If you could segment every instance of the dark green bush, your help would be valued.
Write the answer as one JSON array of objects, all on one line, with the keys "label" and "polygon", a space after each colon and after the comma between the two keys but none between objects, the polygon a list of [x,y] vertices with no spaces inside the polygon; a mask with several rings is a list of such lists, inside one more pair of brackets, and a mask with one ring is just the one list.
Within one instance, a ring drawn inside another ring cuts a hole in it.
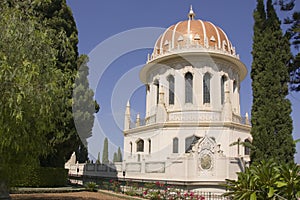
[{"label": "dark green bush", "polygon": [[24,173],[21,174],[16,180],[12,182],[12,186],[19,187],[52,187],[65,186],[67,183],[68,174],[68,170],[61,168],[44,168],[40,167],[36,168],[32,167],[28,167],[27,169],[24,169]]}]

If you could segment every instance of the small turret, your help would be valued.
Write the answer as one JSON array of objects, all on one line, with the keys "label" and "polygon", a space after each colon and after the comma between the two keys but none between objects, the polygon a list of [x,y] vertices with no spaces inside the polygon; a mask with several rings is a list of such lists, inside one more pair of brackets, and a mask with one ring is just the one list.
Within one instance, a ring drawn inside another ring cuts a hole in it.
[{"label": "small turret", "polygon": [[246,125],[250,125],[249,116],[248,117],[248,112],[246,112],[245,117],[245,123]]},{"label": "small turret", "polygon": [[128,130],[130,127],[130,122],[131,124],[130,117],[130,104],[128,100],[126,107],[125,113],[124,124],[124,130]]},{"label": "small turret", "polygon": [[140,114],[138,113],[136,117],[136,127],[139,127],[140,125]]}]

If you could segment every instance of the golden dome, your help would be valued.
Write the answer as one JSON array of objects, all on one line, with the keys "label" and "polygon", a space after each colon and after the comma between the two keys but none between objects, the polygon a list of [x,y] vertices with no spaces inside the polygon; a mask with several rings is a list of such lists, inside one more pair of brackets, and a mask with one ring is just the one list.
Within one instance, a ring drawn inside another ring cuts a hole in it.
[{"label": "golden dome", "polygon": [[191,7],[190,11],[188,14],[189,19],[185,21],[181,21],[173,25],[166,29],[162,35],[158,39],[155,44],[154,49],[152,54],[149,58],[148,62],[167,54],[172,53],[179,52],[177,51],[183,52],[186,50],[190,51],[193,50],[198,51],[200,50],[204,52],[207,51],[229,55],[238,58],[236,54],[235,49],[232,45],[225,32],[219,27],[208,21],[196,20],[194,19],[195,15]]}]

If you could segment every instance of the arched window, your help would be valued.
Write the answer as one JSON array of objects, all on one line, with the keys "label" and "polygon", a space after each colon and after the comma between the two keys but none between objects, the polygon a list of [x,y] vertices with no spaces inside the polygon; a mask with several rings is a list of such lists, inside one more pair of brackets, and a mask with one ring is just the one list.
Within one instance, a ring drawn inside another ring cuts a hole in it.
[{"label": "arched window", "polygon": [[243,142],[245,143],[244,146],[244,154],[246,155],[250,155],[250,147],[246,145],[251,143],[252,142],[248,139],[247,139]]},{"label": "arched window", "polygon": [[169,105],[174,105],[174,96],[175,86],[175,82],[173,81],[175,81],[173,76],[171,75],[168,76],[169,88]]},{"label": "arched window", "polygon": [[225,83],[227,79],[225,75],[224,74],[221,78],[221,104],[224,104],[225,96]]},{"label": "arched window", "polygon": [[173,138],[173,153],[178,153],[178,144],[179,146],[178,142],[178,138],[176,137],[177,138]]},{"label": "arched window", "polygon": [[185,153],[188,153],[191,149],[192,151],[192,147],[195,146],[193,145],[197,143],[200,138],[201,137],[198,137],[194,135],[193,136],[187,137],[185,140]]},{"label": "arched window", "polygon": [[144,152],[144,140],[140,139],[137,141],[137,152]]},{"label": "arched window", "polygon": [[185,103],[193,103],[193,75],[189,72],[185,74]]},{"label": "arched window", "polygon": [[160,81],[156,80],[155,79],[154,84],[156,87],[156,104],[160,103],[159,102],[159,82]]},{"label": "arched window", "polygon": [[148,146],[149,152],[148,152],[150,155],[151,151],[151,139],[149,139],[148,142]]},{"label": "arched window", "polygon": [[203,101],[204,105],[206,103],[210,103],[210,81],[211,77],[209,73],[206,73],[203,78]]},{"label": "arched window", "polygon": [[132,150],[133,146],[132,148],[132,142],[130,142],[130,154],[132,154]]}]

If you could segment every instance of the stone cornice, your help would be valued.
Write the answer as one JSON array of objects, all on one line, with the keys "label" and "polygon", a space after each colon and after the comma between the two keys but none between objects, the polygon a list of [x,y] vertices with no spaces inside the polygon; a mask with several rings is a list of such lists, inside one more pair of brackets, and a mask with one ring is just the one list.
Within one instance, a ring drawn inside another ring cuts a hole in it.
[{"label": "stone cornice", "polygon": [[124,136],[145,131],[153,129],[171,128],[184,127],[218,127],[222,128],[223,127],[231,129],[239,130],[247,132],[250,132],[252,126],[243,124],[232,122],[166,122],[164,123],[159,123],[151,124],[134,128],[127,130],[123,131]]}]

